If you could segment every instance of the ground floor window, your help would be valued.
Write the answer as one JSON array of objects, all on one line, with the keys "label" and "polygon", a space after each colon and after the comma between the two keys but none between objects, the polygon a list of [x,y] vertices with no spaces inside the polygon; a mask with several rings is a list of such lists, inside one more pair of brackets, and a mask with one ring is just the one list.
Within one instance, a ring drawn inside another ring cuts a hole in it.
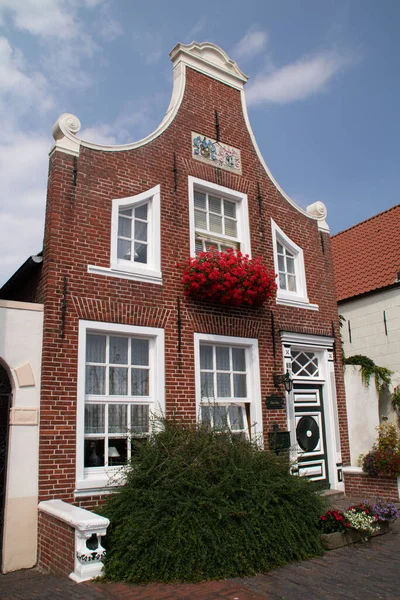
[{"label": "ground floor window", "polygon": [[195,334],[196,385],[197,391],[198,415],[202,423],[218,429],[224,429],[229,428],[233,435],[250,437],[257,436],[261,431],[261,407],[258,354],[258,343],[256,339],[238,338],[200,334]]},{"label": "ground floor window", "polygon": [[89,483],[104,479],[109,479],[110,474],[130,460],[138,441],[145,440],[151,430],[152,422],[156,417],[164,412],[164,332],[160,329],[81,321],[80,325],[79,354],[77,469],[78,481]]}]

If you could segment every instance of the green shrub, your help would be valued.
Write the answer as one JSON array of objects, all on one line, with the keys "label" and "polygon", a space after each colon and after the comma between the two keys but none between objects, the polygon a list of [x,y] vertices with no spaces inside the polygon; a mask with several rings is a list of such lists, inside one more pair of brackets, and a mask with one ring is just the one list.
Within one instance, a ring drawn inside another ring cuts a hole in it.
[{"label": "green shrub", "polygon": [[101,512],[111,520],[107,540],[107,556],[105,562],[105,575],[108,579],[141,582],[196,581],[250,575],[268,570],[291,561],[306,559],[320,553],[319,531],[318,526],[319,516],[324,510],[323,501],[311,483],[304,479],[290,475],[288,460],[260,449],[256,444],[240,439],[232,440],[230,434],[206,430],[200,427],[179,425],[173,422],[166,422],[163,429],[138,449],[127,476],[127,481],[118,494],[111,495]]}]

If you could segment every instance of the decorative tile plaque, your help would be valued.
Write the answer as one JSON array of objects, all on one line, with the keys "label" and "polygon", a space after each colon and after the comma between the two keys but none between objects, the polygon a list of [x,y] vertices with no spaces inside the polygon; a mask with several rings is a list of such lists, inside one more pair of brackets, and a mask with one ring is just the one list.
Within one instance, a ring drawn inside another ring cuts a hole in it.
[{"label": "decorative tile plaque", "polygon": [[197,133],[192,132],[192,155],[195,159],[235,173],[241,175],[242,173],[240,150]]}]

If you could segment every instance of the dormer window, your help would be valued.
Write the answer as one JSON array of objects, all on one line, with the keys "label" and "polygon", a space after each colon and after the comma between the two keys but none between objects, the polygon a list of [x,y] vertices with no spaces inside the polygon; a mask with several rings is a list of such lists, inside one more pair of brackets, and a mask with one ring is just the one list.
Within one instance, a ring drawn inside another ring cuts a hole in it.
[{"label": "dormer window", "polygon": [[271,225],[274,254],[274,270],[278,274],[277,281],[278,288],[276,299],[277,304],[281,304],[314,310],[318,310],[318,306],[310,303],[307,295],[307,291],[304,262],[304,256],[302,248],[295,243],[279,228],[275,222],[271,219]]}]

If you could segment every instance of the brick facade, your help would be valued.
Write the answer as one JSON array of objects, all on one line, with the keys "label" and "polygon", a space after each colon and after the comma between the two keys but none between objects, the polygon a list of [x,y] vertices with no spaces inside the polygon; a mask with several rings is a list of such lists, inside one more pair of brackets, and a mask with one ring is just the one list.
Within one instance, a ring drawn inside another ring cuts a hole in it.
[{"label": "brick facade", "polygon": [[74,571],[75,541],[75,532],[74,528],[50,515],[39,511],[38,532],[38,557],[37,566],[42,572],[57,575],[67,576]]},{"label": "brick facade", "polygon": [[[165,333],[166,414],[188,421],[196,419],[194,349],[193,332],[257,338],[259,344],[264,437],[277,422],[286,430],[286,409],[265,411],[264,397],[275,392],[272,375],[274,368],[271,317],[273,311],[277,344],[277,364],[282,366],[282,353],[279,334],[281,330],[336,337],[335,371],[342,456],[344,464],[349,462],[346,410],[340,348],[339,329],[329,233],[320,231],[316,222],[294,208],[282,195],[267,174],[257,155],[244,119],[239,91],[188,67],[184,96],[176,117],[163,133],[148,143],[135,149],[119,151],[102,151],[81,146],[79,158],[56,150],[50,157],[43,264],[36,300],[44,303],[44,334],[42,363],[39,494],[40,500],[59,498],[73,503],[75,490],[78,328],[80,319],[163,328]],[[182,269],[177,265],[185,263],[190,254],[188,188],[188,179],[190,175],[246,193],[248,197],[252,256],[262,258],[269,268],[274,268],[270,218],[304,251],[308,295],[311,303],[320,305],[318,311],[278,305],[273,301],[260,308],[225,308],[186,298],[181,283]],[[159,184],[161,188],[161,261],[163,286],[88,273],[88,265],[110,267],[111,199],[129,197],[143,192]],[[216,139],[215,111],[218,111],[220,140],[241,150],[242,176],[193,160],[191,152],[191,131]],[[177,299],[181,302],[181,352],[178,352]],[[97,499],[79,499],[79,504],[89,508]],[[64,284],[66,291],[66,313],[62,308]],[[176,187],[174,179],[174,164],[176,168]]]},{"label": "brick facade", "polygon": [[364,473],[357,474],[355,473],[345,473],[344,476],[346,495],[358,498],[360,497],[372,500],[379,498],[394,502],[399,502],[399,498],[400,500],[397,478],[393,477],[372,477]]}]

